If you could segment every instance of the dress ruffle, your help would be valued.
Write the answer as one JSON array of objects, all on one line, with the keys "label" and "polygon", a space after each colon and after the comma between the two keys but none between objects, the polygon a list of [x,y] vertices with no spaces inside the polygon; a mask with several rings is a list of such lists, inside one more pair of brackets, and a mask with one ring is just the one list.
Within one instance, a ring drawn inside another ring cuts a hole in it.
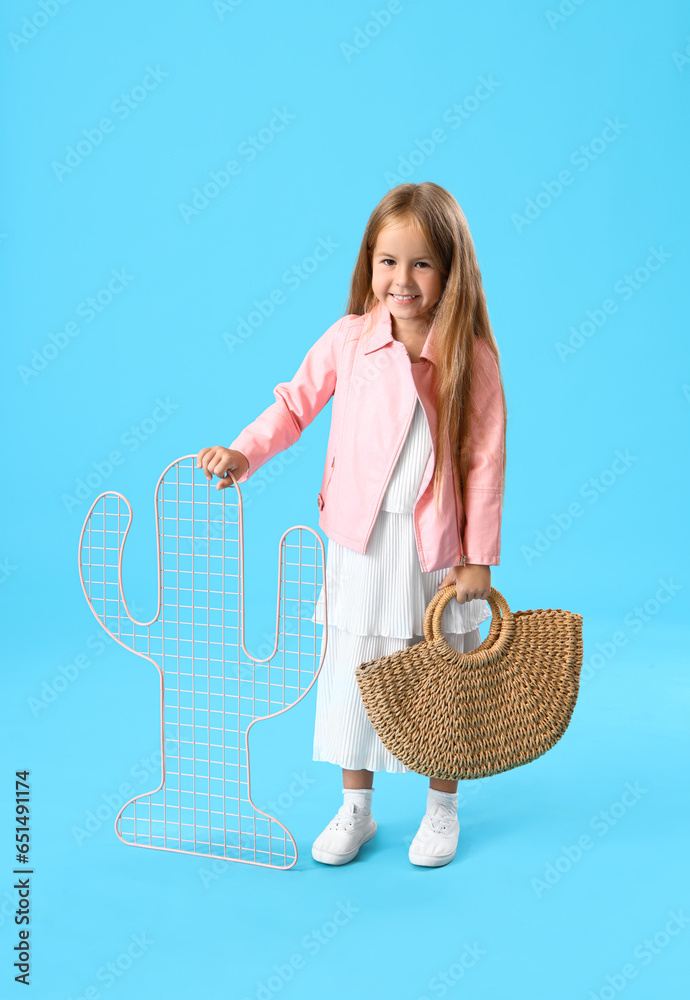
[{"label": "dress ruffle", "polygon": [[[355,674],[356,667],[361,663],[378,658],[422,641],[423,635],[414,635],[409,640],[376,636],[362,636],[351,633],[329,624],[326,655],[319,675],[313,748],[313,759],[332,763],[348,769],[405,773],[411,770],[396,758],[383,744],[369,719],[361,697]],[[481,635],[478,629],[464,634],[448,634],[447,638],[450,645],[459,652],[467,652],[481,644]]]},{"label": "dress ruffle", "polygon": [[[326,564],[327,623],[359,635],[405,638],[423,634],[423,621],[426,607],[451,567],[426,573],[422,572],[416,547],[412,514],[380,510],[365,553],[360,554],[329,539]],[[461,604],[452,599],[444,610],[441,627],[444,634],[470,632],[491,616],[491,610],[486,600],[475,600]],[[319,592],[313,621],[324,623],[324,587]]]},{"label": "dress ruffle", "polygon": [[[426,607],[451,567],[423,573],[415,541],[414,507],[432,448],[428,421],[418,398],[410,427],[382,501],[365,553],[359,553],[329,539],[325,572],[328,617],[326,650],[318,681],[313,760],[328,761],[348,769],[397,772],[410,771],[385,748],[367,716],[354,673],[358,665],[423,641],[423,621]],[[467,652],[482,643],[478,625],[492,615],[485,600],[475,600],[461,605],[454,599],[445,606],[441,627],[450,645],[459,652]],[[321,587],[312,621],[324,624],[324,591]]]}]

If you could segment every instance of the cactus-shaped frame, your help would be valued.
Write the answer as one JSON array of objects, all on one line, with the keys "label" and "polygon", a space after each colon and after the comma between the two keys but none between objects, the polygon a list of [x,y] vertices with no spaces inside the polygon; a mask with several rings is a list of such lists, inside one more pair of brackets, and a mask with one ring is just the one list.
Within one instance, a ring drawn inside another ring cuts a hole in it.
[{"label": "cactus-shaped frame", "polygon": [[[86,599],[99,623],[115,640],[155,666],[160,674],[162,777],[157,788],[126,801],[115,820],[116,835],[126,844],[285,869],[297,863],[295,839],[281,822],[253,805],[250,786],[249,731],[255,722],[282,714],[304,697],[316,680],[326,651],[326,618],[323,541],[315,530],[299,524],[285,531],[279,542],[278,596],[275,647],[265,660],[254,659],[245,648],[243,513],[240,486],[232,475],[234,486],[219,490],[196,467],[196,455],[186,455],[171,463],[159,477],[154,493],[158,566],[158,607],[151,621],[139,622],[130,614],[122,586],[122,556],[133,515],[126,497],[110,491],[97,496],[87,514],[79,539],[79,574]],[[320,586],[324,596],[323,624],[314,619]]]}]

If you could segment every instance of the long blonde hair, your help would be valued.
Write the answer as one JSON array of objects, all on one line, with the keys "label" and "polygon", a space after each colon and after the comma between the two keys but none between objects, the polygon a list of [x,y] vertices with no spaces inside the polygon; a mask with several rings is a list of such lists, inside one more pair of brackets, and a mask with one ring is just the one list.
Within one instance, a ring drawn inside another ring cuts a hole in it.
[{"label": "long blonde hair", "polygon": [[[505,393],[502,380],[498,347],[490,325],[482,280],[467,220],[456,199],[444,188],[432,182],[401,184],[391,189],[374,209],[368,220],[353,273],[345,314],[365,315],[376,305],[377,300],[372,290],[372,256],[380,230],[389,225],[411,225],[425,237],[431,258],[441,277],[443,292],[433,310],[434,344],[437,362],[436,367],[437,422],[433,481],[434,501],[437,510],[443,474],[445,440],[448,433],[456,498],[464,496],[469,460],[469,436],[472,419],[471,406],[471,375],[475,352],[475,338],[484,338],[497,361],[503,405],[503,430],[505,435],[507,420]],[[501,504],[504,500],[506,456],[504,448],[501,465]]]}]

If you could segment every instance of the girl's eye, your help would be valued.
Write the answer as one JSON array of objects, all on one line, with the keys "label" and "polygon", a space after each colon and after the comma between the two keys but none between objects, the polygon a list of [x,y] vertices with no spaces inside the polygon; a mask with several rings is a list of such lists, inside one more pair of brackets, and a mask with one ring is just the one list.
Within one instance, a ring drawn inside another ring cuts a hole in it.
[{"label": "girl's eye", "polygon": [[[394,263],[396,262],[390,258],[385,258],[381,260],[383,264]],[[418,261],[417,264],[421,264],[424,268],[430,266],[427,262],[422,261]]]}]

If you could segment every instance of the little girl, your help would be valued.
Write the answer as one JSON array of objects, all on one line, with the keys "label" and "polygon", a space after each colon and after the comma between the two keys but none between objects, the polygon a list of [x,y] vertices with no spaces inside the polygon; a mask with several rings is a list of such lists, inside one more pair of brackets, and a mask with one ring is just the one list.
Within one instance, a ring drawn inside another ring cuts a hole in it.
[{"label": "little girl", "polygon": [[[352,860],[378,829],[371,812],[374,771],[409,772],[382,744],[366,714],[355,676],[357,665],[422,641],[425,608],[439,588],[455,584],[456,596],[443,613],[443,634],[459,653],[480,645],[479,623],[489,618],[490,566],[499,564],[501,517],[505,478],[506,407],[497,346],[491,329],[474,246],[464,214],[452,194],[432,182],[400,184],[385,195],[368,220],[352,279],[347,312],[311,347],[293,379],[274,388],[276,400],[226,447],[202,448],[196,460],[208,478],[219,476],[218,489],[231,485],[230,469],[239,483],[296,440],[332,396],[334,404],[319,502],[319,525],[328,537],[326,568],[327,647],[318,680],[313,757],[342,767],[343,804],[313,844],[312,855],[319,862],[338,866]],[[430,778],[425,814],[408,851],[412,864],[438,868],[454,859],[458,840],[457,781]],[[323,587],[313,620],[324,622]]]}]

